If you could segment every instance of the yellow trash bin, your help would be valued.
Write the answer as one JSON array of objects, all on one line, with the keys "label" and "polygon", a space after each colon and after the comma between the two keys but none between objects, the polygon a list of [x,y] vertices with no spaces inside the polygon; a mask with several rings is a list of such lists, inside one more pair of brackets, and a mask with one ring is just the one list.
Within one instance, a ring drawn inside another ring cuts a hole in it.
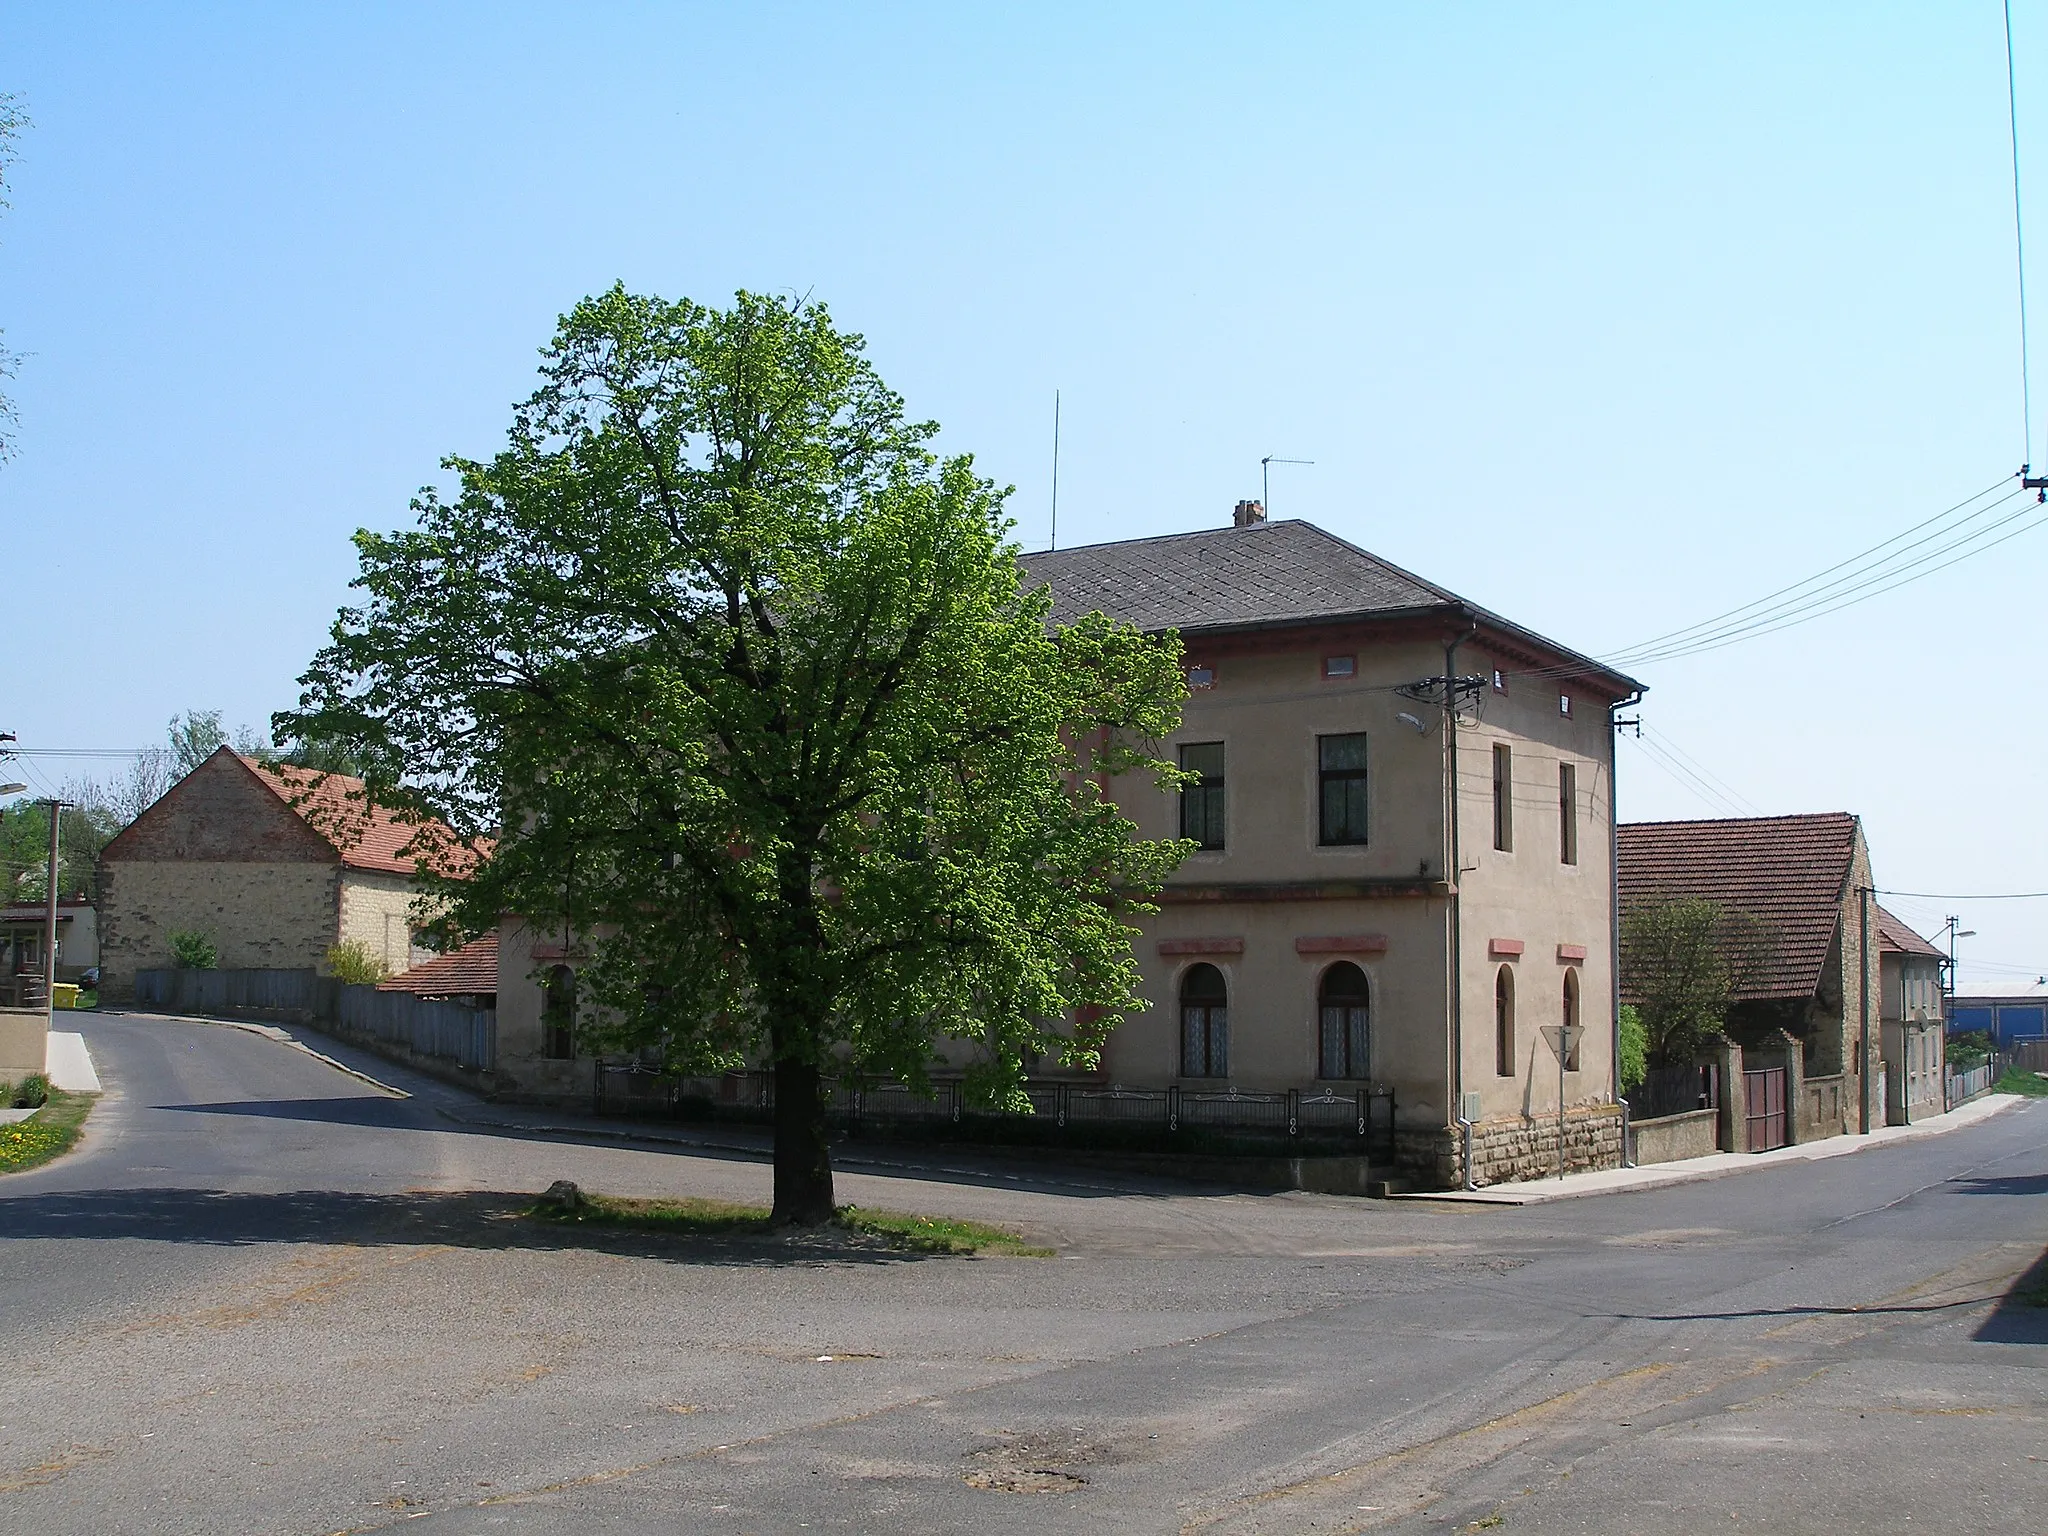
[{"label": "yellow trash bin", "polygon": [[77,1008],[80,989],[77,984],[57,982],[52,986],[52,1000],[54,1008],[68,1010]]}]

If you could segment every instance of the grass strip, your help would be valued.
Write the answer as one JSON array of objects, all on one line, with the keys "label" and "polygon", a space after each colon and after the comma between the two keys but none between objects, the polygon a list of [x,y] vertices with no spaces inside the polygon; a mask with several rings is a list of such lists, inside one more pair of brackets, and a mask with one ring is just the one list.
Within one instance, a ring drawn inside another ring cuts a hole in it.
[{"label": "grass strip", "polygon": [[2043,1078],[2040,1074],[2010,1065],[1992,1086],[1992,1091],[2035,1097],[2048,1097],[2048,1078]]},{"label": "grass strip", "polygon": [[[584,1193],[582,1208],[571,1212],[543,1202],[528,1209],[527,1217],[558,1226],[617,1228],[704,1237],[769,1235],[774,1232],[767,1208],[694,1197],[639,1199]],[[1055,1250],[1031,1244],[1014,1231],[975,1222],[850,1206],[839,1207],[832,1226],[846,1232],[880,1239],[889,1246],[905,1252],[965,1256],[981,1254],[1015,1257],[1052,1257]]]},{"label": "grass strip", "polygon": [[86,1093],[70,1093],[52,1090],[44,1107],[33,1119],[0,1126],[0,1174],[25,1171],[55,1159],[72,1147],[98,1096]]}]

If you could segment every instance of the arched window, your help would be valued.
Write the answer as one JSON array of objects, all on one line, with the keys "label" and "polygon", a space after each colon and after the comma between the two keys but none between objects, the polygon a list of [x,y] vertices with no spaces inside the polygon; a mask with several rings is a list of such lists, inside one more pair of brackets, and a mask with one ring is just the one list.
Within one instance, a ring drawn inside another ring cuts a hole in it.
[{"label": "arched window", "polygon": [[1583,1032],[1580,1028],[1580,990],[1577,969],[1568,967],[1564,972],[1561,1002],[1561,1021],[1565,1029],[1566,1050],[1564,1065],[1565,1071],[1578,1071],[1580,1067],[1580,1044]]},{"label": "arched window", "polygon": [[574,1058],[574,1023],[576,1011],[576,985],[574,971],[568,965],[558,965],[549,972],[545,987],[543,1015],[543,1044],[545,1057],[554,1060],[570,1060]]},{"label": "arched window", "polygon": [[1182,1075],[1190,1077],[1228,1077],[1229,1063],[1228,998],[1225,981],[1217,967],[1203,962],[1190,968],[1183,977],[1180,990],[1182,1021]]},{"label": "arched window", "polygon": [[1504,964],[1498,969],[1496,985],[1496,1072],[1500,1077],[1516,1076],[1518,1057],[1515,1034],[1514,1001],[1514,981],[1511,969]]},{"label": "arched window", "polygon": [[1342,961],[1325,971],[1319,990],[1320,1033],[1319,1074],[1324,1079],[1364,1079],[1370,1076],[1369,1032],[1370,1024],[1370,1000],[1368,980],[1358,965]]}]

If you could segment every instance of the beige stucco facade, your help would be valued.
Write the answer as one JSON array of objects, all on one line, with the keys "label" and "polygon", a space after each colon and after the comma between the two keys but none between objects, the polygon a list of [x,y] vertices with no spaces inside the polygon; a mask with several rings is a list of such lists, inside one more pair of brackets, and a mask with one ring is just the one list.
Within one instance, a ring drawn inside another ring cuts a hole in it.
[{"label": "beige stucco facade", "polygon": [[[1295,636],[1190,642],[1188,659],[1212,680],[1192,693],[1166,756],[1189,744],[1221,743],[1225,762],[1225,848],[1193,854],[1173,878],[1137,944],[1149,1011],[1121,1027],[1108,1046],[1104,1075],[1119,1083],[1268,1090],[1318,1084],[1320,985],[1332,965],[1347,962],[1362,970],[1370,990],[1369,1082],[1394,1090],[1400,1124],[1418,1131],[1451,1126],[1462,1107],[1506,1133],[1568,1109],[1614,1104],[1610,695],[1527,675],[1527,666],[1470,641],[1452,658],[1456,674],[1487,679],[1460,703],[1453,733],[1441,707],[1398,690],[1445,674],[1442,644],[1334,628]],[[1366,736],[1368,831],[1362,846],[1319,843],[1318,737]],[[1195,965],[1215,965],[1229,988],[1228,1077],[1182,1076],[1180,1002],[1182,984]],[[1179,835],[1179,797],[1131,780],[1115,787],[1121,805],[1148,837]],[[1507,849],[1494,847],[1495,746],[1506,747],[1513,820]],[[1561,1083],[1554,1031],[1564,1020],[1569,977],[1582,1037]],[[1499,1072],[1496,991],[1505,970],[1512,994],[1510,1071]],[[1561,768],[1571,768],[1574,834],[1566,841]],[[1454,754],[1457,786],[1455,835],[1445,805]]]}]

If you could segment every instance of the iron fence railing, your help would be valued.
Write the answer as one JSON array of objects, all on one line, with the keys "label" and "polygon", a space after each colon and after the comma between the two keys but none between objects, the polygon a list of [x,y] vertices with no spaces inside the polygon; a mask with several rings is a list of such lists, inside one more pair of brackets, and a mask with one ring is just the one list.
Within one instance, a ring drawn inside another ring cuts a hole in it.
[{"label": "iron fence railing", "polygon": [[1639,1121],[1716,1107],[1719,1103],[1719,1073],[1715,1063],[1703,1063],[1698,1065],[1651,1069],[1640,1084],[1626,1095],[1630,1118]]},{"label": "iron fence railing", "polygon": [[[907,1130],[977,1139],[1006,1132],[1029,1133],[1031,1140],[1078,1145],[1103,1138],[1163,1138],[1176,1145],[1190,1137],[1286,1144],[1339,1144],[1390,1160],[1394,1152],[1395,1099],[1391,1088],[1323,1086],[1262,1092],[1030,1080],[1022,1088],[1031,1113],[992,1111],[971,1106],[960,1081],[935,1081],[925,1094],[898,1083],[860,1084],[838,1079],[829,1092],[830,1117],[854,1134]],[[687,1082],[636,1062],[598,1062],[595,1071],[594,1108],[599,1115],[706,1116],[717,1108],[762,1115],[774,1106],[773,1076],[764,1072],[729,1073],[712,1092],[690,1092]]]}]

